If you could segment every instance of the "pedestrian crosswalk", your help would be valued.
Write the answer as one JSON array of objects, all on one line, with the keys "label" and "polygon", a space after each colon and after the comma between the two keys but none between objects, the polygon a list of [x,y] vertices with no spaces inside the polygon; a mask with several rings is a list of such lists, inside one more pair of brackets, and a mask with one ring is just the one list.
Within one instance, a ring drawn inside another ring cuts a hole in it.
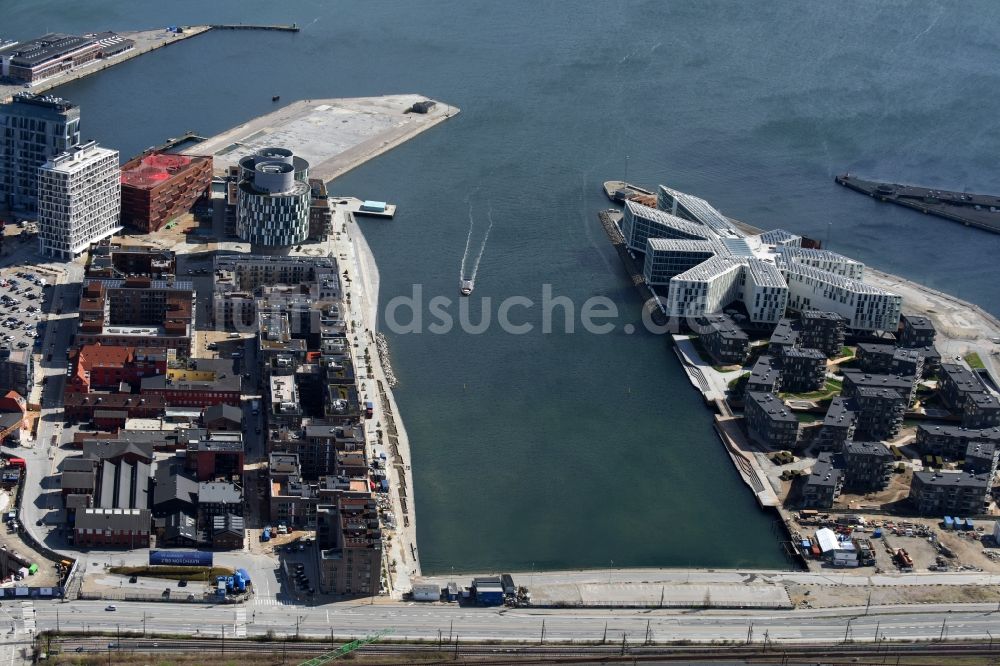
[{"label": "pedestrian crosswalk", "polygon": [[246,624],[247,620],[246,608],[238,608],[235,613],[236,618],[234,628],[235,626],[235,638],[246,638],[247,634],[247,628]]},{"label": "pedestrian crosswalk", "polygon": [[21,612],[25,632],[33,635],[36,629],[35,611],[33,607],[33,602],[27,601],[25,602],[21,602]]},{"label": "pedestrian crosswalk", "polygon": [[272,607],[277,606],[291,606],[302,605],[301,603],[293,599],[282,597],[284,598],[279,598],[256,595],[253,599],[252,604],[254,606],[268,606]]}]

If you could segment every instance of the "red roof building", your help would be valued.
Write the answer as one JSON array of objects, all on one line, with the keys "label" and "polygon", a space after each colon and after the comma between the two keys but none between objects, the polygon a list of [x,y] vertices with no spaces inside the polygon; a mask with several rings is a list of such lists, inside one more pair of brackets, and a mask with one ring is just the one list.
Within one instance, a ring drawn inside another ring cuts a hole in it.
[{"label": "red roof building", "polygon": [[122,223],[146,232],[156,231],[171,220],[189,211],[198,199],[206,195],[211,185],[212,173],[212,159],[208,157],[151,152],[133,159],[123,166],[121,178],[122,203],[121,214]]},{"label": "red roof building", "polygon": [[167,351],[159,348],[134,347],[97,344],[86,344],[71,355],[71,361],[74,365],[73,372],[64,389],[68,392],[88,393],[93,390],[117,390],[123,382],[129,385],[134,390],[138,390],[143,377],[165,374],[167,365]]}]

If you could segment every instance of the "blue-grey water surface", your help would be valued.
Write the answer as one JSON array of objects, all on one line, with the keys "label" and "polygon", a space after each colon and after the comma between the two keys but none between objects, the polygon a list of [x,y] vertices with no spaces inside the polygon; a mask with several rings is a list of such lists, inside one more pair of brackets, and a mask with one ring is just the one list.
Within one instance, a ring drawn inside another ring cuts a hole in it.
[{"label": "blue-grey water surface", "polygon": [[[661,337],[623,333],[621,324],[637,320],[639,302],[594,215],[608,204],[600,192],[601,181],[624,176],[647,185],[662,183],[705,197],[736,218],[829,240],[830,248],[969,299],[1000,315],[996,253],[1000,237],[871,201],[832,184],[834,174],[847,170],[873,177],[974,191],[1000,192],[995,159],[1000,153],[997,26],[1000,6],[987,0],[954,5],[904,0],[836,2],[501,2],[440,1],[162,2],[1,0],[0,36],[26,38],[48,31],[76,32],[215,22],[297,22],[302,33],[226,32],[205,35],[139,58],[58,91],[83,106],[84,134],[130,155],[190,128],[210,135],[273,109],[271,101],[418,92],[462,107],[461,115],[337,180],[331,190],[399,204],[396,220],[362,223],[380,266],[383,303],[422,284],[425,295],[456,297],[459,267],[473,210],[473,250],[494,220],[477,281],[472,310],[517,294],[539,301],[544,283],[578,303],[595,294],[611,298],[624,313],[612,335],[489,332],[389,335],[399,385],[396,395],[412,442],[421,561],[426,571],[626,566],[783,567],[769,516],[759,512],[711,430],[711,418]],[[537,321],[538,309],[512,311],[512,319]]]}]

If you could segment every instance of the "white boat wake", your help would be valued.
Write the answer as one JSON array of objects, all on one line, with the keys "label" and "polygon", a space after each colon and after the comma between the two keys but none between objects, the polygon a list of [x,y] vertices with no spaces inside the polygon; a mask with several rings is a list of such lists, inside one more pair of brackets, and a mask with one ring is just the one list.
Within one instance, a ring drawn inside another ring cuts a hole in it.
[{"label": "white boat wake", "polygon": [[477,276],[480,263],[484,253],[493,224],[492,211],[492,206],[490,205],[488,212],[489,223],[477,256],[473,265],[471,279],[474,282]]},{"label": "white boat wake", "polygon": [[462,257],[460,269],[460,281],[465,281],[466,265],[470,247],[472,234],[474,226],[474,222],[472,212],[472,203],[470,200],[469,205],[469,228],[464,252]]},{"label": "white boat wake", "polygon": [[490,202],[488,213],[489,224],[476,256],[471,267],[471,275],[467,270],[473,232],[475,226],[472,211],[472,205],[470,201],[469,210],[469,229],[460,269],[460,283],[474,283],[477,276],[481,260],[484,254],[488,239],[494,223],[492,216],[492,205]]}]

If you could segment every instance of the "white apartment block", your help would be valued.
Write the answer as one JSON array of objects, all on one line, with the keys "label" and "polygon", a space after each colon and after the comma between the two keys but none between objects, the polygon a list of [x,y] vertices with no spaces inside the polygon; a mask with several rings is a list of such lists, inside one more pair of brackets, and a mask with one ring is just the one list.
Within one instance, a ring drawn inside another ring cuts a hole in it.
[{"label": "white apartment block", "polygon": [[864,264],[834,252],[827,250],[785,246],[777,248],[782,257],[787,261],[809,266],[855,280],[862,280],[864,276]]},{"label": "white apartment block", "polygon": [[814,310],[834,312],[846,318],[849,329],[896,331],[901,313],[902,297],[877,287],[805,265],[793,262],[786,265],[782,271],[789,286],[789,309],[796,311]]},{"label": "white apartment block", "polygon": [[788,304],[789,288],[782,273],[774,264],[764,260],[753,257],[746,260],[744,271],[744,285],[740,295],[751,322],[775,324],[784,316]]},{"label": "white apartment block", "polygon": [[40,249],[43,254],[64,259],[71,259],[79,255],[93,243],[109,237],[120,231],[121,179],[118,151],[100,147],[93,140],[53,158],[38,169],[38,220]]},{"label": "white apartment block", "polygon": [[757,237],[761,243],[777,247],[801,247],[802,237],[779,228],[761,233]]},{"label": "white apartment block", "polygon": [[666,314],[673,317],[699,317],[718,312],[734,302],[742,302],[752,323],[776,324],[787,310],[801,311],[814,310],[835,312],[846,318],[848,327],[859,330],[896,330],[900,315],[901,297],[863,282],[864,264],[834,252],[801,247],[801,237],[779,228],[753,236],[743,235],[727,218],[701,199],[660,185],[657,203],[661,211],[627,201],[621,229],[630,248],[644,253],[644,277],[652,287],[667,287]]},{"label": "white apartment block", "polygon": [[744,266],[741,260],[728,257],[714,256],[691,269],[680,274],[671,279],[666,301],[667,314],[672,317],[695,318],[720,311],[739,297],[742,291]]}]

